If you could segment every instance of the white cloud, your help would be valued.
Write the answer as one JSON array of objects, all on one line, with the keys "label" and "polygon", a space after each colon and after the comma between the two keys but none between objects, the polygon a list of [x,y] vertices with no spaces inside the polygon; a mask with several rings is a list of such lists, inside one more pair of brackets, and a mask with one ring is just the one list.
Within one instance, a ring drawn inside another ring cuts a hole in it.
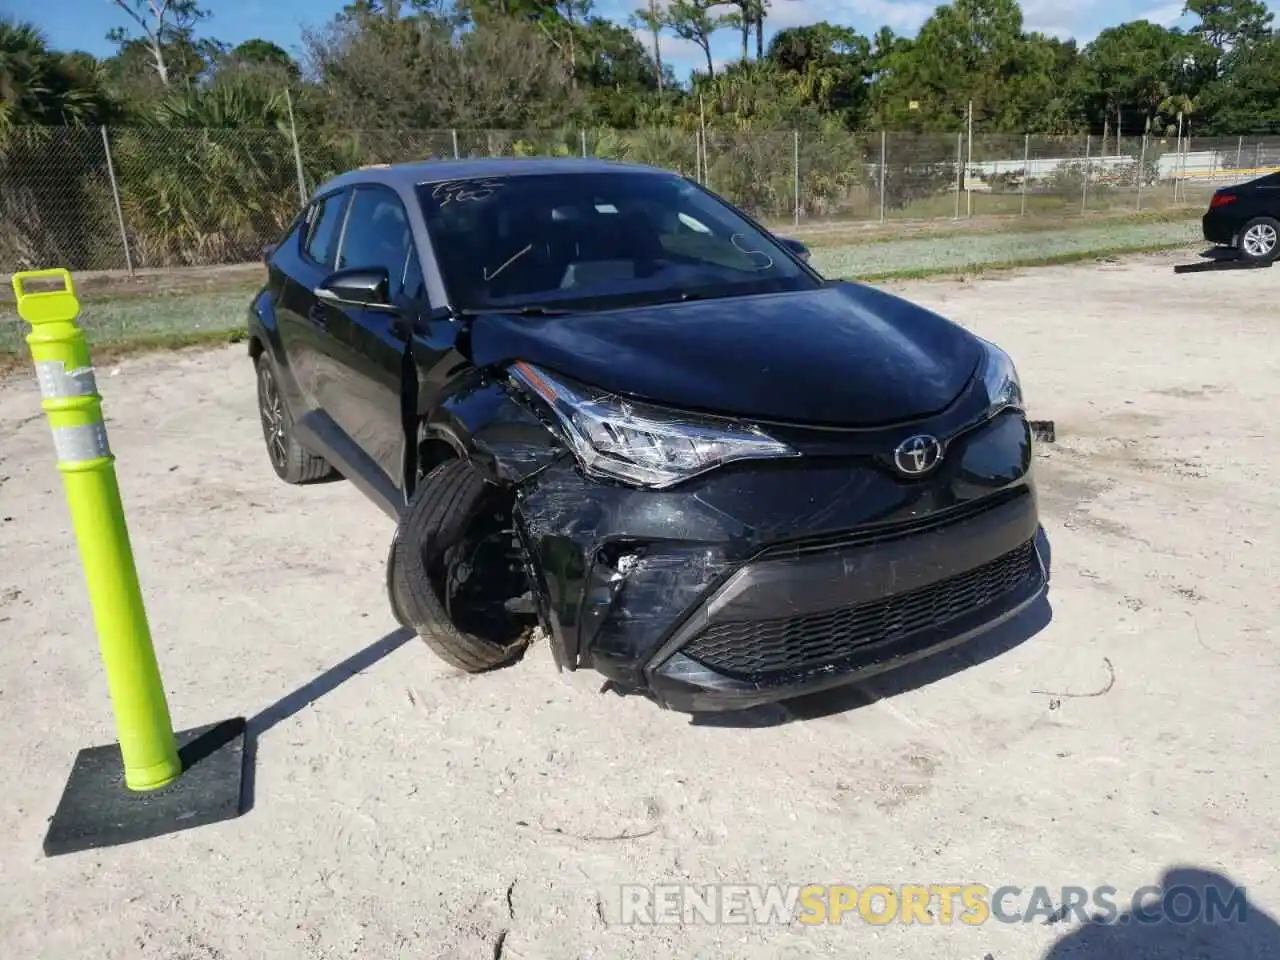
[{"label": "white cloud", "polygon": [[1077,0],[1074,6],[1062,3],[1061,0],[1024,0],[1021,4],[1024,21],[1024,29],[1029,32],[1037,32],[1064,40],[1081,37],[1083,24],[1098,0]]},{"label": "white cloud", "polygon": [[[705,55],[700,47],[694,42],[664,32],[660,36],[659,41],[660,51],[664,60],[676,61],[694,59],[700,62],[705,62]],[[651,52],[653,41],[652,33],[646,29],[640,28],[634,28],[631,33],[645,50]]]},{"label": "white cloud", "polygon": [[1184,0],[1173,0],[1146,7],[1141,0],[1078,0],[1073,4],[1057,0],[1022,0],[1025,29],[1063,38],[1073,37],[1083,45],[1093,39],[1104,29],[1128,22],[1146,20],[1161,26],[1171,27],[1184,20]]},{"label": "white cloud", "polygon": [[1162,4],[1136,15],[1134,19],[1145,20],[1161,26],[1170,27],[1179,22],[1183,16],[1184,4],[1180,2]]},{"label": "white cloud", "polygon": [[934,11],[936,4],[917,0],[773,0],[768,17],[769,26],[776,29],[806,25],[825,20],[835,24],[848,24],[852,22],[868,25],[865,29],[873,31],[881,25],[889,25],[899,32],[915,31]]},{"label": "white cloud", "polygon": [[1068,25],[1047,23],[1043,24],[1037,23],[1027,25],[1025,29],[1029,32],[1038,32],[1048,37],[1055,38],[1065,41],[1074,38],[1079,39],[1079,32]]}]

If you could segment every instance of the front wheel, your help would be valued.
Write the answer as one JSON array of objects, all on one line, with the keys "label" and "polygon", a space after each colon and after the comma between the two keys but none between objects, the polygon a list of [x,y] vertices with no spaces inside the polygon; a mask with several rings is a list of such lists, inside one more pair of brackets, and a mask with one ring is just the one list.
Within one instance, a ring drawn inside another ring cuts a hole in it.
[{"label": "front wheel", "polygon": [[1259,217],[1251,220],[1242,228],[1239,243],[1239,252],[1241,259],[1255,263],[1269,263],[1275,260],[1280,249],[1280,221],[1269,217]]},{"label": "front wheel", "polygon": [[481,673],[519,660],[529,643],[537,620],[528,614],[525,599],[529,593],[523,552],[512,524],[510,498],[504,491],[484,480],[466,460],[450,460],[436,467],[422,479],[397,528],[389,559],[388,582],[394,614],[404,625],[415,631],[439,658],[468,673]]}]

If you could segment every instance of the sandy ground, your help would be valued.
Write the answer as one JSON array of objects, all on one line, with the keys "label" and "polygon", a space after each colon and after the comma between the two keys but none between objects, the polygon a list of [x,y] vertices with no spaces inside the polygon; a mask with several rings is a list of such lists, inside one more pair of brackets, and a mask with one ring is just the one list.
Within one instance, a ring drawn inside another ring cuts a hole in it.
[{"label": "sandy ground", "polygon": [[[12,958],[595,958],[933,957],[972,960],[1054,957],[1279,957],[1280,818],[1274,709],[1280,682],[1274,611],[1280,491],[1272,418],[1280,401],[1272,271],[1174,277],[1167,256],[1111,264],[892,286],[1003,344],[1017,358],[1034,416],[1056,420],[1060,441],[1039,460],[1044,518],[1054,555],[1050,609],[940,662],[834,700],[772,708],[715,725],[601,692],[595,674],[557,675],[544,644],[514,668],[474,679],[453,673],[396,628],[382,590],[389,523],[347,483],[293,490],[274,479],[263,452],[244,348],[141,358],[99,373],[139,567],[176,724],[186,728],[237,715],[251,717],[257,756],[253,809],[241,819],[118,848],[45,860],[39,845],[76,751],[114,736],[83,588],[34,382],[0,385],[0,750],[11,765],[0,815],[0,942]],[[1179,867],[1212,871],[1247,889],[1251,912],[1245,925],[1083,928],[1077,922],[902,925],[621,925],[618,884],[970,883],[1117,888],[1117,902]]]}]

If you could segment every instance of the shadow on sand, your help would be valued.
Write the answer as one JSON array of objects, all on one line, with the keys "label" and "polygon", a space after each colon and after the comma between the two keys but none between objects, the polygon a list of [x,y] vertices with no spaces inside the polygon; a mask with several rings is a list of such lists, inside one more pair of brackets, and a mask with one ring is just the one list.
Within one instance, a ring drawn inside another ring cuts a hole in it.
[{"label": "shadow on sand", "polygon": [[245,763],[242,793],[242,810],[246,813],[253,808],[258,739],[274,727],[297,714],[309,705],[330,693],[346,681],[371,667],[404,645],[415,636],[411,630],[400,628],[370,644],[256,714],[247,721],[245,741]]},{"label": "shadow on sand", "polygon": [[1112,916],[1094,916],[1078,929],[1064,936],[1044,955],[1043,960],[1273,960],[1280,957],[1280,924],[1249,901],[1244,891],[1222,874],[1194,867],[1177,867],[1167,870],[1158,883],[1160,894],[1152,891],[1141,908],[1123,910]]}]

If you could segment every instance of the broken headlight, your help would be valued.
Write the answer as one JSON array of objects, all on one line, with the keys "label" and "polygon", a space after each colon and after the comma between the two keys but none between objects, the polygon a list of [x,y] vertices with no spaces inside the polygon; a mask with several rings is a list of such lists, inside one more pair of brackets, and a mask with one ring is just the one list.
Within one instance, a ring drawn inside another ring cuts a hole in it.
[{"label": "broken headlight", "polygon": [[796,450],[752,427],[725,420],[686,417],[580,385],[572,385],[525,362],[514,363],[509,373],[523,390],[544,401],[556,418],[564,436],[588,474],[661,490],[730,462],[799,456]]},{"label": "broken headlight", "polygon": [[1005,409],[1010,408],[1023,410],[1023,396],[1017,372],[1013,362],[1009,355],[992,343],[983,341],[986,352],[983,374],[983,380],[989,402],[988,415],[992,416]]}]

